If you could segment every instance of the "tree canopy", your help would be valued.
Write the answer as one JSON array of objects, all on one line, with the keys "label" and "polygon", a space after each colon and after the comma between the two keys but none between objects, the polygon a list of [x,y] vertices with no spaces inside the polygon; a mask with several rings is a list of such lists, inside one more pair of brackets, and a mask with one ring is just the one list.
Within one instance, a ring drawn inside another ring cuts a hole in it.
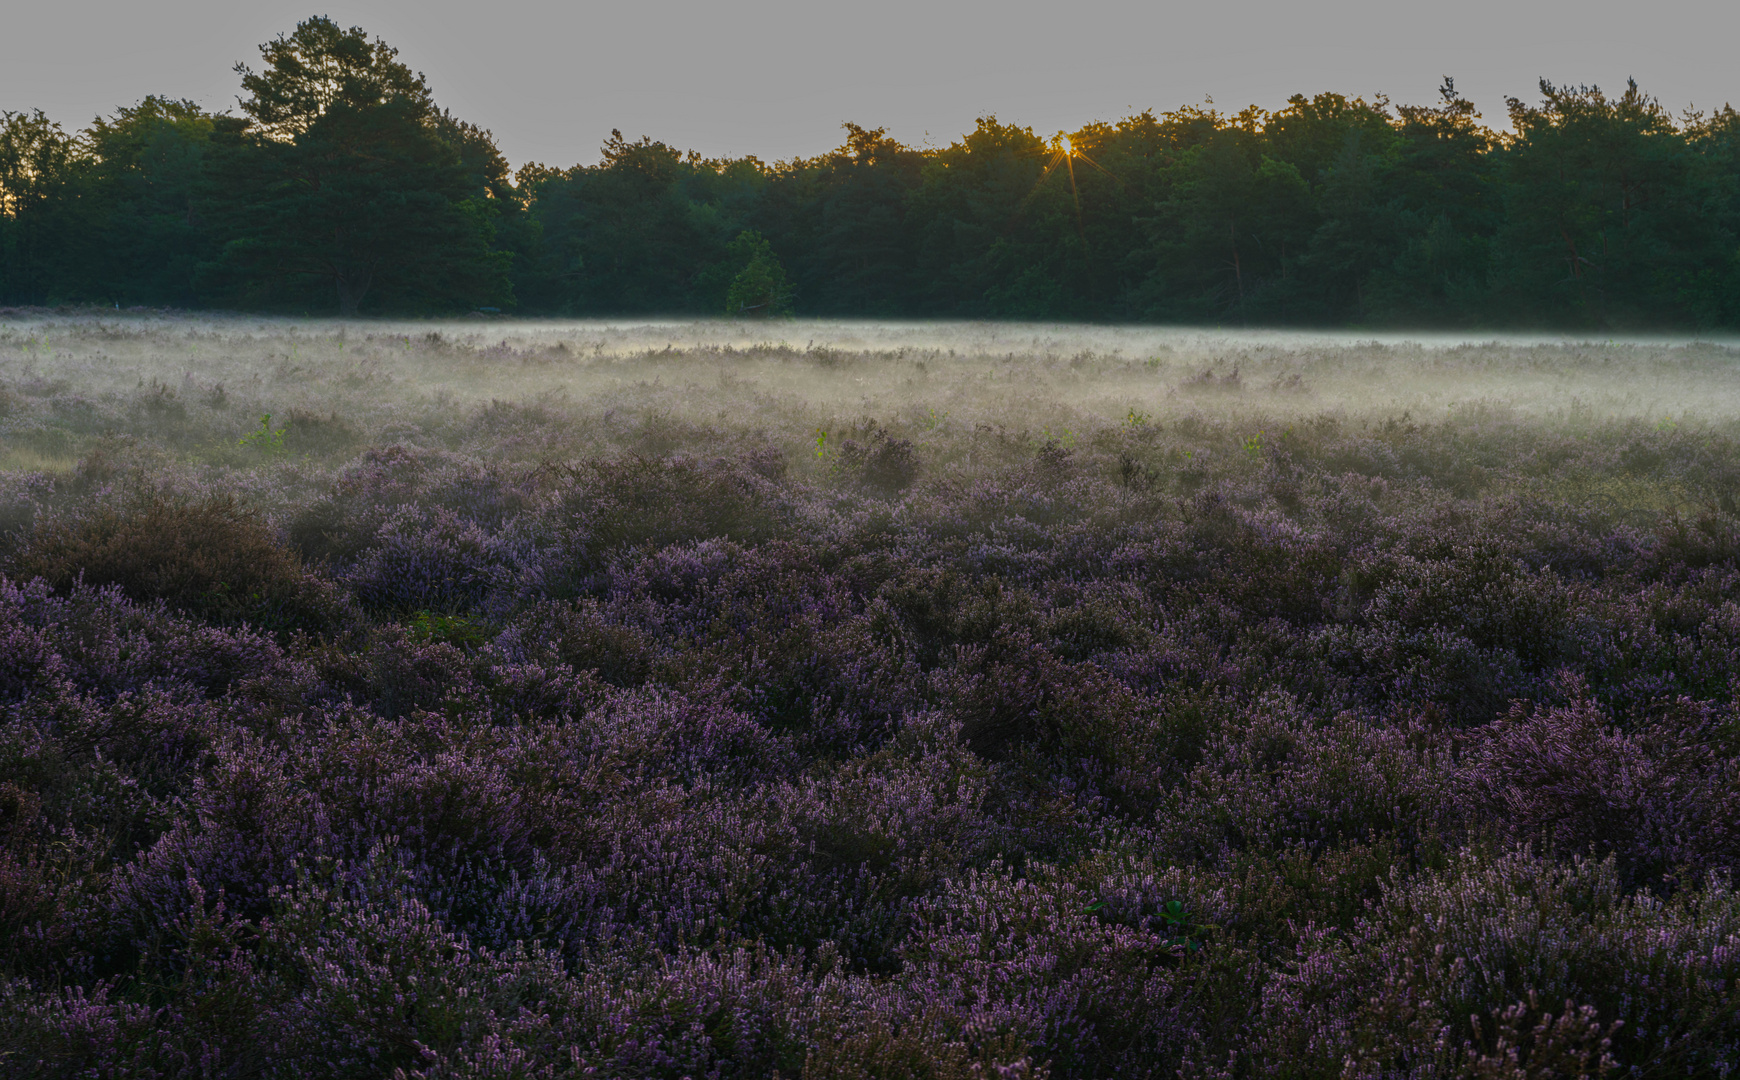
[{"label": "tree canopy", "polygon": [[1510,131],[1493,131],[1446,78],[1438,101],[1415,106],[1327,93],[1293,96],[1282,109],[1148,111],[1050,136],[991,116],[946,147],[909,148],[880,129],[847,122],[841,147],[816,157],[768,164],[753,157],[714,159],[613,131],[593,164],[508,166],[489,132],[440,108],[430,87],[384,41],[321,16],[261,46],[259,70],[237,63],[242,93],[235,114],[207,114],[191,103],[147,96],[71,135],[38,111],[0,112],[0,302],[176,305],[342,313],[440,313],[486,307],[557,316],[794,311],[811,315],[1161,321],[1239,325],[1553,326],[1603,328],[1730,327],[1740,324],[1740,122],[1733,109],[1675,117],[1633,83],[1619,94],[1541,82],[1538,101],[1509,101]]}]

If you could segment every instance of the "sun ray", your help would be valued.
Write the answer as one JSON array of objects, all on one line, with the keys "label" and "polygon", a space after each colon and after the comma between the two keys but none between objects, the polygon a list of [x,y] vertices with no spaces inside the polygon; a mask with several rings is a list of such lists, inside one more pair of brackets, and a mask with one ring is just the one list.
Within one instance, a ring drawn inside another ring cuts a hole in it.
[{"label": "sun ray", "polygon": [[1065,155],[1054,152],[1041,174],[1023,198],[1015,212],[1017,216],[1024,211],[1046,181],[1059,164],[1063,164],[1067,159]]},{"label": "sun ray", "polygon": [[1108,170],[1095,161],[1089,155],[1079,150],[1075,150],[1072,156],[1079,158],[1111,179],[1121,187],[1124,186],[1122,181]]},{"label": "sun ray", "polygon": [[1069,176],[1071,198],[1079,237],[1084,247],[1088,245],[1079,189],[1073,163],[1078,158],[1105,175],[1122,188],[1124,183],[1075,145],[1067,134],[1060,132],[1049,143],[1050,154],[1042,172],[1011,215],[1010,226],[1023,214],[1039,191],[1061,164]]},{"label": "sun ray", "polygon": [[[1085,232],[1085,227],[1082,216],[1081,205],[1073,165],[1074,155],[1066,154],[1065,161],[1068,168],[1072,201],[1074,207],[1078,234],[1085,249],[1087,243]],[[1063,144],[1067,148],[1069,144],[1066,137]]]}]

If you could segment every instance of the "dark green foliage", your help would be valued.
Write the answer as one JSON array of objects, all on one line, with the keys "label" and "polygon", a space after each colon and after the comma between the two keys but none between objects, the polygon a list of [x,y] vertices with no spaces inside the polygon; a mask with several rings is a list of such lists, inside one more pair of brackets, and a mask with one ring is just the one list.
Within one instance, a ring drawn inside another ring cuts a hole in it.
[{"label": "dark green foliage", "polygon": [[923,292],[910,269],[909,197],[919,184],[927,155],[888,137],[885,128],[869,129],[847,122],[847,141],[841,148],[812,160],[793,163],[787,176],[763,189],[763,208],[754,216],[785,253],[794,279],[802,290],[802,309],[806,314],[895,316],[919,310]]},{"label": "dark green foliage", "polygon": [[[1282,111],[1145,113],[1080,129],[1064,145],[989,117],[952,146],[925,153],[902,147],[881,131],[848,124],[846,145],[827,155],[768,168],[753,159],[712,163],[647,140],[632,144],[614,137],[597,167],[522,172],[529,217],[541,224],[543,281],[566,283],[541,304],[567,312],[707,311],[705,295],[745,266],[723,252],[724,238],[752,226],[790,270],[800,312],[818,314],[1161,320],[1228,323],[1540,324],[1625,327],[1731,324],[1737,202],[1731,113],[1676,124],[1635,88],[1618,98],[1545,86],[1542,107],[1513,106],[1522,134],[1512,142],[1496,138],[1448,80],[1436,107],[1390,106],[1331,93],[1294,97]],[[1568,276],[1557,249],[1566,228],[1584,261],[1596,245],[1602,258]],[[1568,169],[1582,177],[1567,188],[1552,179]]]},{"label": "dark green foliage", "polygon": [[360,30],[341,31],[329,20],[314,18],[261,50],[270,67],[260,75],[244,69],[243,87],[252,93],[240,106],[254,122],[252,135],[224,160],[226,241],[223,264],[236,298],[257,304],[298,297],[305,282],[334,288],[341,316],[356,316],[363,300],[378,288],[394,307],[432,309],[500,303],[508,294],[504,258],[489,252],[492,223],[482,203],[486,191],[451,139],[456,133],[475,143],[472,133],[437,115],[425,84],[394,59],[394,51],[378,40],[371,45]]},{"label": "dark green foliage", "polygon": [[0,301],[44,304],[58,296],[58,287],[65,274],[65,238],[76,218],[66,189],[77,153],[73,140],[39,110],[32,113],[0,112]]},{"label": "dark green foliage", "polygon": [[482,307],[551,315],[726,314],[1164,321],[1209,324],[1557,326],[1607,330],[1740,326],[1740,122],[1732,108],[1675,118],[1634,84],[1618,95],[1542,82],[1540,104],[1508,101],[1514,136],[1494,133],[1446,78],[1437,104],[1417,107],[1330,93],[1293,96],[1281,110],[1143,112],[1048,137],[988,115],[948,147],[919,150],[851,122],[838,150],[770,165],[754,158],[715,159],[613,130],[594,165],[508,167],[489,133],[438,108],[431,90],[386,43],[318,16],[262,47],[262,71],[239,65],[242,116],[209,115],[189,103],[149,96],[70,135],[40,113],[0,113],[0,303],[211,306],[311,312],[444,313]]},{"label": "dark green foliage", "polygon": [[328,17],[314,17],[302,23],[290,35],[283,35],[259,48],[268,69],[258,74],[239,62],[235,68],[248,95],[241,107],[270,139],[292,140],[310,130],[323,117],[334,110],[363,111],[389,101],[403,102],[420,117],[434,109],[430,93],[422,78],[397,61],[397,51],[378,39],[371,43],[360,28],[342,29]]},{"label": "dark green foliage", "polygon": [[80,226],[70,238],[72,260],[83,272],[62,285],[117,304],[193,306],[201,299],[194,286],[198,266],[216,255],[204,208],[208,197],[211,140],[217,121],[193,104],[148,96],[135,107],[119,109],[111,119],[98,118],[85,133],[84,148],[89,155],[88,167],[73,181],[81,202]]},{"label": "dark green foliage", "polygon": [[734,162],[708,161],[646,138],[634,143],[615,131],[603,147],[601,165],[560,171],[532,165],[520,170],[518,181],[540,231],[540,249],[518,271],[527,280],[526,302],[544,310],[572,314],[591,312],[697,312],[714,315],[722,308],[731,280],[747,260],[735,264],[729,249],[766,178],[763,167],[752,158]]},{"label": "dark green foliage", "polygon": [[421,77],[410,72],[387,44],[318,16],[261,48],[268,66],[259,74],[237,64],[243,83],[242,117],[208,115],[190,103],[148,97],[70,138],[39,114],[0,114],[0,302],[40,304],[79,301],[116,305],[236,306],[337,311],[355,316],[366,299],[378,308],[426,312],[512,302],[506,268],[512,255],[495,247],[497,226],[517,212],[504,162],[487,133],[437,110]]},{"label": "dark green foliage", "polygon": [[1682,135],[1666,110],[1631,83],[1621,97],[1610,99],[1594,88],[1563,88],[1541,81],[1542,104],[1536,108],[1512,98],[1509,111],[1520,138],[1501,165],[1506,215],[1494,238],[1494,289],[1536,321],[1635,326],[1655,321],[1706,326],[1716,320],[1734,236],[1710,211],[1718,172]]},{"label": "dark green foliage", "polygon": [[783,267],[767,241],[754,231],[744,230],[728,247],[729,264],[738,268],[730,283],[724,307],[726,314],[741,317],[761,318],[791,314],[793,297]]}]

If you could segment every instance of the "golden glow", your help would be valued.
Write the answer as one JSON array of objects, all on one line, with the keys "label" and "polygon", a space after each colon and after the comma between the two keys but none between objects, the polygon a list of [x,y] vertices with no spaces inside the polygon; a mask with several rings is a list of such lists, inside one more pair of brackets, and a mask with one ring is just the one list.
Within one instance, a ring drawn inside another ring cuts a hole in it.
[{"label": "golden glow", "polygon": [[1075,147],[1070,137],[1061,131],[1045,144],[1049,157],[1040,175],[1015,212],[1016,217],[1023,212],[1054,172],[1061,165],[1067,175],[1078,235],[1085,249],[1087,241],[1081,209],[1081,199],[1076,176],[1075,163],[1077,159],[1108,177],[1112,182],[1122,187],[1122,182],[1081,149]]}]

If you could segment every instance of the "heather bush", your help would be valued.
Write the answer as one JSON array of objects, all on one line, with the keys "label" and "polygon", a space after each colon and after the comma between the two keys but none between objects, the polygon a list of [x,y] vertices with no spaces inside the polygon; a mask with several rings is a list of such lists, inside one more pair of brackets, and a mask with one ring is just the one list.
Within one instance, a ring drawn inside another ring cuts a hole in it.
[{"label": "heather bush", "polygon": [[841,471],[866,490],[886,496],[896,495],[912,485],[919,475],[920,464],[912,441],[892,436],[884,429],[877,427],[863,444],[847,438],[840,447],[837,464]]},{"label": "heather bush", "polygon": [[217,623],[248,622],[274,630],[328,630],[340,624],[344,616],[343,596],[303,570],[296,556],[284,547],[263,522],[226,497],[190,502],[146,496],[134,505],[98,505],[74,517],[42,523],[13,560],[12,574],[22,580],[40,578],[63,590],[79,582],[93,586],[116,585],[133,600],[163,600],[174,607]]},{"label": "heather bush", "polygon": [[1615,730],[1600,706],[1579,695],[1565,707],[1531,709],[1520,706],[1474,734],[1456,778],[1461,809],[1473,829],[1489,830],[1508,846],[1531,844],[1559,853],[1615,858],[1617,871],[1628,884],[1646,883],[1659,890],[1683,876],[1695,881],[1715,869],[1731,868],[1739,856],[1740,788],[1734,779],[1731,737],[1722,729],[1733,721],[1689,700],[1664,703],[1662,714],[1632,733]]},{"label": "heather bush", "polygon": [[592,462],[570,469],[559,492],[559,510],[568,528],[585,531],[593,557],[617,548],[667,545],[720,538],[752,541],[772,538],[785,513],[778,492],[762,472],[727,459],[706,460],[680,455],[661,459],[633,456]]},{"label": "heather bush", "polygon": [[[1478,1075],[1509,1055],[1532,1076],[1557,1075],[1548,1061],[1582,1049],[1640,1075],[1725,1075],[1733,1070],[1740,1040],[1732,999],[1737,925],[1731,896],[1723,879],[1675,901],[1664,902],[1647,893],[1626,893],[1612,860],[1548,862],[1526,851],[1492,858],[1466,851],[1443,870],[1384,882],[1382,898],[1344,934],[1320,927],[1301,935],[1294,957],[1264,991],[1264,1015],[1250,1027],[1263,1035],[1242,1052],[1250,1067],[1316,1073],[1344,1069],[1355,1075]],[[1226,1069],[1236,1071],[1238,1055],[1229,1055]]]},{"label": "heather bush", "polygon": [[404,612],[422,610],[465,611],[477,606],[490,588],[492,537],[477,525],[440,506],[426,510],[403,507],[382,523],[371,543],[341,573],[341,578],[360,600],[371,607]]},{"label": "heather bush", "polygon": [[502,328],[488,337],[422,327],[194,329],[31,315],[28,338],[0,321],[0,1072],[47,1076],[1385,1077],[1726,1076],[1740,1063],[1740,915],[1728,882],[1740,857],[1740,565],[1728,352],[1627,346],[1426,346],[1143,336],[1128,330],[818,328],[807,350],[706,328]]}]

